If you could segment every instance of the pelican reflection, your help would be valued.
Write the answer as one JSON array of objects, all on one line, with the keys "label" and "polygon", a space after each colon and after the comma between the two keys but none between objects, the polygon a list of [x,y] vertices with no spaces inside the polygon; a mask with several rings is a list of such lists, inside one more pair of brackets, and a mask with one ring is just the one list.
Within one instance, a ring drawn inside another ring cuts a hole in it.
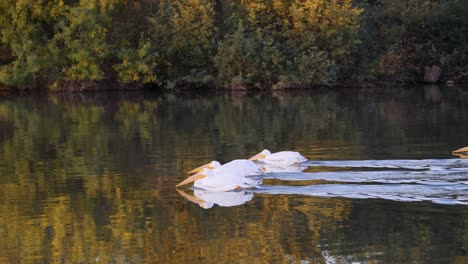
[{"label": "pelican reflection", "polygon": [[201,207],[205,209],[211,208],[216,204],[222,207],[231,207],[241,205],[249,201],[251,201],[254,196],[253,192],[242,190],[238,191],[218,192],[212,192],[198,189],[194,190],[194,195],[190,195],[185,192],[181,190],[177,189],[177,192],[182,196],[188,200],[197,204]]}]

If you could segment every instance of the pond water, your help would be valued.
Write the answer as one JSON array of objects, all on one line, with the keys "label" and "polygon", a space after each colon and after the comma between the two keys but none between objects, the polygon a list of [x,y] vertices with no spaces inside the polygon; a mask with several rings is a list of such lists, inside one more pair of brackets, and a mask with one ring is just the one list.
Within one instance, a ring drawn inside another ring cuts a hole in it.
[{"label": "pond water", "polygon": [[[468,87],[445,87],[429,86],[385,91],[381,93],[347,90],[229,93],[225,92],[131,93],[107,93],[9,97],[0,100],[0,263],[468,263],[468,161],[451,155],[452,150],[468,145]],[[275,151],[297,150],[311,160],[297,172],[279,172],[266,175],[261,186],[256,189],[217,194],[186,188],[176,191],[175,185],[186,177],[186,171],[215,159],[223,163],[234,159],[250,157],[265,148]]]}]

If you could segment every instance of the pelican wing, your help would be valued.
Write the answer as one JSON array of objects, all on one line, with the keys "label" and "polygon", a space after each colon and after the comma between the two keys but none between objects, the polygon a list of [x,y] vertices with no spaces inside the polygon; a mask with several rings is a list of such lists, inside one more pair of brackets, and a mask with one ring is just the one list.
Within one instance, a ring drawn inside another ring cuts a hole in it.
[{"label": "pelican wing", "polygon": [[214,191],[228,191],[240,188],[250,188],[258,185],[262,182],[260,178],[249,177],[247,173],[241,169],[237,169],[238,167],[229,165],[231,166],[222,167],[216,169],[211,172],[209,177],[204,178],[195,182],[194,186],[205,190]]},{"label": "pelican wing", "polygon": [[260,160],[261,161],[265,163],[273,164],[281,166],[288,166],[306,161],[307,159],[300,154],[299,152],[289,151],[283,151],[279,152],[273,153],[272,154]]},{"label": "pelican wing", "polygon": [[231,175],[245,176],[246,175],[257,175],[262,173],[262,169],[253,162],[249,160],[234,160],[232,161],[227,163],[216,169],[215,170],[216,173],[224,175],[228,174]]},{"label": "pelican wing", "polygon": [[220,191],[229,191],[241,187],[242,183],[242,182],[231,177],[225,177],[217,175],[215,176],[217,177],[211,177],[200,180],[195,182],[194,186],[202,189],[215,192]]}]

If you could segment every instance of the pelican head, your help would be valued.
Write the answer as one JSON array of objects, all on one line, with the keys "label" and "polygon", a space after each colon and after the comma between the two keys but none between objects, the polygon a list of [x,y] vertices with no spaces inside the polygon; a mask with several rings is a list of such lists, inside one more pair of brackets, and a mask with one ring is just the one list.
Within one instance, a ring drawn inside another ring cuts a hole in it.
[{"label": "pelican head", "polygon": [[197,173],[187,178],[181,182],[176,185],[176,187],[178,187],[200,180],[204,178],[213,176],[214,174],[212,170],[207,168],[203,168]]},{"label": "pelican head", "polygon": [[187,173],[190,174],[196,173],[200,171],[205,168],[212,169],[210,170],[215,169],[221,166],[221,164],[217,161],[211,161],[210,163],[203,165],[192,170]]},{"label": "pelican head", "polygon": [[259,153],[248,159],[252,161],[253,161],[261,159],[266,157],[272,154],[271,153],[269,150],[265,149],[263,150]]}]

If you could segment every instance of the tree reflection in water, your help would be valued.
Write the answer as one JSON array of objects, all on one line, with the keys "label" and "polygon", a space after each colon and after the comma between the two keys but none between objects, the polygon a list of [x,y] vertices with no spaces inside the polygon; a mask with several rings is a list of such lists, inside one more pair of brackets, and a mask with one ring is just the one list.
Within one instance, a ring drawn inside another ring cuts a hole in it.
[{"label": "tree reflection in water", "polygon": [[119,94],[62,95],[46,97],[19,97],[0,100],[0,233],[0,263],[232,263],[282,263],[308,261],[312,263],[322,263],[331,258],[344,261],[404,263],[413,262],[466,262],[468,211],[464,206],[447,206],[425,203],[399,203],[386,201],[261,194],[244,204],[233,207],[214,206],[210,211],[188,202],[175,191],[174,187],[190,169],[215,159],[224,162],[238,158],[246,158],[267,147],[275,151],[287,149],[298,151],[311,160],[343,160],[449,158],[452,150],[462,145],[468,134],[467,99],[456,95],[454,90],[442,90],[441,103],[426,104],[420,90],[413,89],[384,94],[355,94],[351,91],[299,92],[269,94],[257,93],[238,96],[222,93],[163,95]]}]

